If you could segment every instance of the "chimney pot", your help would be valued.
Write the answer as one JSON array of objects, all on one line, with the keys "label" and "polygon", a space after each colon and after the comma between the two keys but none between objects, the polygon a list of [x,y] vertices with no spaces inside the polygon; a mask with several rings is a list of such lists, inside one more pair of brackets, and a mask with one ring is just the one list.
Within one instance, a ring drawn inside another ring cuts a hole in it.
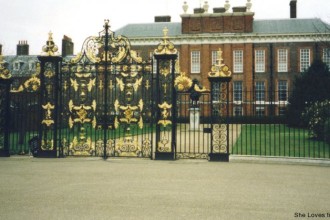
[{"label": "chimney pot", "polygon": [[75,54],[74,53],[74,44],[71,38],[65,35],[64,34],[62,41],[62,56],[65,57],[71,55]]},{"label": "chimney pot", "polygon": [[290,18],[297,18],[297,0],[291,0],[290,3]]},{"label": "chimney pot", "polygon": [[194,10],[194,14],[203,14],[205,12],[204,8],[195,8]]},{"label": "chimney pot", "polygon": [[155,16],[155,20],[153,21],[158,22],[171,22],[171,16]]},{"label": "chimney pot", "polygon": [[19,42],[17,46],[17,49],[16,54],[19,55],[29,55],[29,46],[26,40],[23,40],[19,41]]},{"label": "chimney pot", "polygon": [[213,8],[213,13],[225,13],[226,11],[227,10],[223,7],[219,7],[217,8]]},{"label": "chimney pot", "polygon": [[244,7],[232,7],[233,12],[246,12],[247,11],[247,7],[243,6]]}]

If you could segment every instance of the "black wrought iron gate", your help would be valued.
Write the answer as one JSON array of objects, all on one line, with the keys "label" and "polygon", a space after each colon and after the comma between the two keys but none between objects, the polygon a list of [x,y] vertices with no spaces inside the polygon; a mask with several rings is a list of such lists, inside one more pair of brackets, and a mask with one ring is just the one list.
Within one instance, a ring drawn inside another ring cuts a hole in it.
[{"label": "black wrought iron gate", "polygon": [[87,38],[80,54],[73,58],[61,61],[60,57],[56,55],[56,48],[50,36],[44,49],[45,55],[38,57],[42,65],[41,84],[42,122],[42,128],[40,134],[41,140],[39,152],[39,156],[53,156],[57,153],[61,156],[101,156],[105,158],[109,156],[122,156],[151,157],[152,152],[153,116],[152,112],[153,100],[151,89],[153,85],[151,62],[142,60],[135,51],[131,50],[130,43],[126,37],[122,36],[116,37],[109,29],[108,21],[105,21],[104,31],[100,32],[99,36]]}]

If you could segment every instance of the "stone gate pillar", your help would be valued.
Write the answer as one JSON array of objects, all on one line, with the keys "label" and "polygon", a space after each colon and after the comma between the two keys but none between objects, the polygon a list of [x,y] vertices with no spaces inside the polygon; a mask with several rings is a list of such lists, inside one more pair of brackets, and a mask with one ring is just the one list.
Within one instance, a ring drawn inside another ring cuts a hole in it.
[{"label": "stone gate pillar", "polygon": [[39,140],[37,157],[44,157],[53,158],[58,157],[58,144],[57,140],[59,109],[59,104],[58,100],[59,96],[59,80],[60,64],[63,58],[57,55],[58,48],[55,44],[52,37],[52,33],[49,33],[49,37],[43,49],[42,55],[37,57],[40,62],[41,71],[40,72],[40,91],[39,108],[41,119],[39,123],[40,127],[39,134]]},{"label": "stone gate pillar", "polygon": [[211,125],[211,147],[209,155],[209,161],[229,161],[229,126],[228,122],[229,112],[229,83],[232,79],[231,72],[226,64],[223,64],[222,53],[221,48],[217,53],[217,63],[212,66],[211,72],[207,75],[211,85]]},{"label": "stone gate pillar", "polygon": [[6,68],[5,63],[3,60],[2,55],[0,55],[0,157],[8,157],[10,156],[10,152],[9,150],[10,146],[9,141],[9,132],[10,112],[10,85],[12,81],[11,79],[11,75],[8,69]]},{"label": "stone gate pillar", "polygon": [[174,46],[172,42],[170,42],[167,35],[168,29],[165,27],[163,31],[164,35],[162,42],[158,45],[156,50],[154,52],[154,56],[156,60],[157,64],[157,71],[155,91],[155,96],[156,104],[155,102],[156,116],[156,141],[155,160],[174,160],[176,151],[176,121],[175,117],[176,113],[176,91],[174,87],[175,71],[175,62],[178,56],[177,51]]}]

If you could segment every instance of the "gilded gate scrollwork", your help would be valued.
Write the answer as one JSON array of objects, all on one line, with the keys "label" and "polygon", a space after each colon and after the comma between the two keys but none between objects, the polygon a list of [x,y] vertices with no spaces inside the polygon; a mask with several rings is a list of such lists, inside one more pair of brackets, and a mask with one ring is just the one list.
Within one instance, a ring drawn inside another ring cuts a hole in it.
[{"label": "gilded gate scrollwork", "polygon": [[174,45],[169,39],[168,33],[168,29],[165,27],[163,30],[163,38],[161,43],[157,47],[154,52],[154,55],[157,60],[157,79],[158,95],[157,99],[158,103],[158,114],[156,134],[156,139],[157,143],[156,150],[156,158],[159,157],[159,158],[164,157],[161,155],[170,155],[169,157],[173,159],[174,157],[175,145],[176,125],[173,121],[174,114],[175,110],[173,103],[177,102],[176,101],[174,87],[174,79],[175,61],[177,58],[177,50]]},{"label": "gilded gate scrollwork", "polygon": [[95,72],[95,67],[89,64],[86,59],[83,58],[75,63],[74,58],[70,63],[66,62],[62,68],[62,72],[64,76],[62,81],[65,95],[63,102],[64,110],[63,115],[65,116],[64,123],[67,124],[69,131],[69,138],[66,139],[67,142],[64,148],[68,148],[67,151],[69,155],[80,155],[85,156],[95,154],[95,145],[92,141],[91,136],[92,129],[95,129],[97,125],[97,118],[96,114],[97,110],[97,99],[92,95],[96,88],[96,80],[94,70]]},{"label": "gilded gate scrollwork", "polygon": [[217,158],[212,155],[220,154],[226,156],[221,156],[217,159],[221,158],[227,161],[229,160],[229,156],[228,123],[224,119],[228,117],[229,87],[228,83],[230,82],[232,77],[232,73],[227,65],[223,63],[223,59],[222,55],[223,53],[221,49],[217,52],[217,62],[212,66],[211,70],[208,74],[209,81],[211,82],[212,100],[212,134],[211,153],[210,158]]},{"label": "gilded gate scrollwork", "polygon": [[117,36],[110,30],[108,21],[106,21],[104,30],[97,36],[90,37],[85,40],[82,51],[75,57],[65,60],[62,65],[62,78],[61,82],[63,97],[62,101],[63,105],[62,121],[63,127],[67,127],[62,136],[62,145],[67,155],[93,155],[106,157],[111,156],[127,156],[150,157],[151,153],[152,112],[152,94],[144,91],[150,90],[152,84],[151,61],[143,61],[136,51],[131,49],[129,40],[123,36]]},{"label": "gilded gate scrollwork", "polygon": [[44,151],[51,151],[55,150],[54,147],[54,139],[53,132],[55,121],[54,117],[55,117],[54,111],[55,109],[55,90],[54,86],[55,76],[55,64],[51,62],[47,62],[45,66],[44,71],[40,74],[42,74],[43,85],[42,104],[43,116],[41,124],[42,124],[43,128],[41,145],[41,149]]},{"label": "gilded gate scrollwork", "polygon": [[[58,101],[58,85],[59,67],[59,63],[63,59],[57,55],[58,48],[55,44],[53,40],[52,33],[50,32],[45,46],[43,47],[41,56],[38,57],[40,64],[40,73],[34,75],[28,80],[24,84],[25,88],[31,87],[33,91],[37,91],[40,85],[41,101],[41,116],[42,114],[41,126],[42,128],[40,134],[41,141],[41,145],[40,149],[39,156],[54,157],[57,155],[57,139],[56,135],[58,123],[57,119]],[[37,71],[39,68],[37,65]]]},{"label": "gilded gate scrollwork", "polygon": [[52,112],[54,109],[56,107],[49,102],[45,105],[42,105],[42,107],[45,111],[45,116],[43,120],[42,119],[42,124],[44,124],[49,127],[50,126],[53,124],[54,124],[54,122],[52,114],[53,114]]},{"label": "gilded gate scrollwork", "polygon": [[[160,116],[157,124],[160,125],[160,137],[157,143],[157,150],[160,152],[172,152],[171,145],[172,139],[170,130],[172,123],[172,103],[172,89],[172,83],[171,64],[171,60],[159,60],[159,81],[160,85],[159,94],[160,94],[158,107],[160,112]],[[162,51],[167,51],[163,49]]]},{"label": "gilded gate scrollwork", "polygon": [[122,156],[142,156],[142,148],[141,144],[138,140],[140,137],[132,135],[132,129],[144,129],[144,116],[145,106],[144,101],[142,95],[142,91],[146,88],[142,85],[146,82],[142,74],[143,67],[140,59],[134,59],[139,62],[137,62],[131,65],[125,65],[120,69],[120,73],[115,76],[115,78],[117,89],[117,96],[115,100],[113,105],[115,114],[114,123],[114,128],[119,129],[123,131],[124,137],[120,138],[116,141],[115,148],[115,155]]}]

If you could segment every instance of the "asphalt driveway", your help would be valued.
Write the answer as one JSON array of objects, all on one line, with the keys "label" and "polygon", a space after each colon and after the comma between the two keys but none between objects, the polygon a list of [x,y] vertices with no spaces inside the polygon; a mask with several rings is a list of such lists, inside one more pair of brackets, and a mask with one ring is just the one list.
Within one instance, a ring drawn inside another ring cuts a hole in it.
[{"label": "asphalt driveway", "polygon": [[28,157],[13,157],[9,158],[0,158],[0,219],[8,220],[65,219],[171,219],[300,219],[306,219],[315,214],[321,214],[323,219],[330,219],[330,163],[294,163],[282,161],[271,163],[267,160],[244,160],[234,159],[227,163],[209,162],[202,160],[154,161],[146,159],[111,159],[104,161],[98,158],[84,158],[40,159]]}]

